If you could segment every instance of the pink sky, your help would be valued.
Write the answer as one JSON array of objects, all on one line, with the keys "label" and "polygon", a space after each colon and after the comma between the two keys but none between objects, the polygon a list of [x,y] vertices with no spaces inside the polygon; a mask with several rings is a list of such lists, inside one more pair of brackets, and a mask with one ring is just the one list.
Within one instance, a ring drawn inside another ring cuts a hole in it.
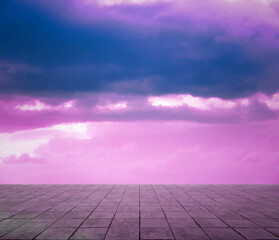
[{"label": "pink sky", "polygon": [[259,94],[243,99],[223,100],[219,98],[203,98],[190,95],[171,95],[152,97],[141,97],[110,94],[85,94],[77,95],[75,99],[36,98],[19,96],[1,97],[0,106],[1,110],[0,159],[0,183],[7,183],[279,183],[279,147],[278,94],[268,97],[263,94]]},{"label": "pink sky", "polygon": [[207,183],[248,183],[279,184],[279,0],[51,0],[9,0],[0,4],[0,172],[0,183]]}]

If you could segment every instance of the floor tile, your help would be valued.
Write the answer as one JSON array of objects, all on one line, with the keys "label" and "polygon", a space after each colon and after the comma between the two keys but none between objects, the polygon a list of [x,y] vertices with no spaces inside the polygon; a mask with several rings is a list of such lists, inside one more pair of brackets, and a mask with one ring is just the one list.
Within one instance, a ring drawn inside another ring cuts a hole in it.
[{"label": "floor tile", "polygon": [[91,218],[113,218],[113,217],[115,214],[115,212],[103,212],[99,211],[101,212],[94,212],[88,217]]},{"label": "floor tile", "polygon": [[81,240],[103,240],[107,231],[107,228],[79,228],[75,233],[70,239]]},{"label": "floor tile", "polygon": [[278,221],[274,219],[264,218],[265,219],[259,218],[253,218],[255,219],[250,219],[250,221],[261,227],[267,228],[270,227],[270,228],[272,227],[277,228],[275,227],[279,228],[279,221]]},{"label": "floor tile", "polygon": [[3,239],[24,239],[24,240],[28,239],[32,239],[36,237],[38,235],[46,229],[44,228],[24,228],[20,227],[10,232],[3,237],[0,238]]},{"label": "floor tile", "polygon": [[123,239],[128,240],[132,240],[139,239],[139,228],[110,228],[108,231],[108,232],[105,239],[112,240],[119,240]]},{"label": "floor tile", "polygon": [[152,227],[141,228],[140,231],[141,239],[174,239],[173,236],[172,232],[171,232],[170,228]]},{"label": "floor tile", "polygon": [[223,240],[238,240],[244,239],[241,235],[232,229],[230,228],[204,228],[204,230],[209,236],[212,240],[218,239]]},{"label": "floor tile", "polygon": [[120,219],[113,219],[111,226],[111,228],[139,228],[139,219],[122,219],[118,218]]},{"label": "floor tile", "polygon": [[112,220],[110,219],[104,218],[106,219],[99,218],[93,219],[95,218],[89,218],[84,221],[84,222],[81,226],[81,227],[92,228],[90,227],[95,228],[108,228]]},{"label": "floor tile", "polygon": [[279,239],[279,185],[193,185],[189,184],[173,185],[116,185],[112,184],[80,185],[9,185],[1,184],[0,189],[0,238],[23,238],[28,239],[36,237],[40,239],[67,239],[71,238],[91,239],[138,240],[141,233],[142,239],[177,239],[182,240],[209,239],[209,235],[213,239],[257,239]]},{"label": "floor tile", "polygon": [[134,218],[138,219],[139,217],[139,212],[137,211],[135,212],[116,212],[115,218],[130,218],[128,219]]},{"label": "floor tile", "polygon": [[175,239],[179,239],[184,240],[188,239],[195,240],[205,240],[209,239],[207,235],[205,234],[201,228],[172,228],[173,234],[174,232]]},{"label": "floor tile", "polygon": [[277,237],[272,234],[261,228],[235,228],[238,232],[246,238],[250,240],[251,239],[278,239]]},{"label": "floor tile", "polygon": [[140,227],[144,228],[145,227],[159,227],[168,228],[169,226],[167,221],[165,220],[167,219],[158,219],[160,218],[155,219],[143,218],[142,220],[141,218],[140,225],[141,223]]},{"label": "floor tile", "polygon": [[246,219],[242,218],[232,218],[228,219],[221,219],[231,227],[236,228],[234,227],[239,227],[243,228],[248,227],[257,227],[257,225],[256,225],[252,222]]},{"label": "floor tile", "polygon": [[180,218],[182,219],[178,218],[176,219],[174,218],[170,218],[168,219],[168,223],[169,223],[171,227],[183,227],[187,228],[192,227],[198,227],[197,223],[192,219],[190,219],[184,218],[186,219]]},{"label": "floor tile", "polygon": [[266,230],[272,233],[278,237],[279,237],[279,228],[266,228]]},{"label": "floor tile", "polygon": [[193,218],[186,212],[165,212],[167,218],[176,218],[174,219],[181,218]]},{"label": "floor tile", "polygon": [[224,223],[224,222],[219,219],[214,219],[216,218],[211,219],[203,218],[199,218],[194,220],[201,226],[199,227],[206,228],[211,227],[215,228],[220,227],[225,228],[223,227],[227,227],[229,226]]},{"label": "floor tile", "polygon": [[77,228],[83,221],[83,219],[60,219],[52,225],[50,226],[54,228],[59,227],[64,227],[66,228],[71,227],[75,227]]},{"label": "floor tile", "polygon": [[48,228],[37,237],[35,238],[38,239],[46,239],[51,240],[49,239],[56,240],[63,240],[67,239],[73,234],[76,229],[77,228]]},{"label": "floor tile", "polygon": [[165,218],[165,216],[163,212],[141,212],[141,218],[152,218],[150,219],[159,218]]}]

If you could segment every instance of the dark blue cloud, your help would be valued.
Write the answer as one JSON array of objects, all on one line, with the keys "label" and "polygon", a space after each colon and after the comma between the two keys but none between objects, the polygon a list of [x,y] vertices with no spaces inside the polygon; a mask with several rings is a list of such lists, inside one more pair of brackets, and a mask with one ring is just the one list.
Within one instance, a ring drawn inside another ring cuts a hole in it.
[{"label": "dark blue cloud", "polygon": [[[57,92],[64,94],[70,94],[74,92],[111,92],[111,91],[128,94],[144,94],[189,93],[196,95],[230,98],[249,95],[259,91],[270,93],[277,91],[279,87],[279,83],[277,78],[279,62],[279,53],[275,53],[268,49],[261,49],[261,54],[256,54],[247,49],[247,43],[227,42],[217,42],[215,37],[221,34],[222,29],[214,28],[210,31],[202,33],[191,29],[191,23],[183,22],[185,30],[160,28],[154,32],[140,28],[136,29],[126,25],[108,20],[94,24],[83,24],[63,19],[48,9],[39,7],[31,1],[3,1],[0,6],[0,89],[1,93],[50,94]],[[136,8],[144,8],[140,6]]]}]

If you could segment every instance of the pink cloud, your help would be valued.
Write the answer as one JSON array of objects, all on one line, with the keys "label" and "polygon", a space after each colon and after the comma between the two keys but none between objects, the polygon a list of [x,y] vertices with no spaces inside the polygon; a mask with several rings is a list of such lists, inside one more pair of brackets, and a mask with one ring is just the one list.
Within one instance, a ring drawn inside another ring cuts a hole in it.
[{"label": "pink cloud", "polygon": [[241,105],[245,105],[249,104],[249,103],[248,99],[241,99],[241,100],[237,102],[237,100],[233,101],[229,100],[224,100],[219,98],[215,98],[211,97],[212,98],[195,97],[189,94],[180,94],[178,95],[171,95],[156,97],[149,97],[148,100],[151,104],[153,106],[160,107],[158,106],[169,107],[179,107],[184,105],[201,110],[208,110],[212,109],[217,108],[229,109],[235,107],[237,103]]},{"label": "pink cloud", "polygon": [[279,129],[278,119],[266,122],[239,124],[207,124],[172,121],[163,122],[144,121],[116,123],[108,122],[86,123],[86,133],[90,138],[79,138],[76,134],[68,135],[69,132],[58,129],[41,129],[35,134],[28,131],[13,133],[13,139],[35,139],[40,138],[48,134],[52,136],[49,141],[34,148],[32,153],[28,155],[24,154],[18,157],[10,156],[3,158],[0,164],[0,183],[7,183],[152,183],[279,183],[278,173],[279,159],[278,143]]},{"label": "pink cloud", "polygon": [[149,97],[111,94],[78,94],[72,99],[45,97],[39,98],[24,96],[10,96],[2,95],[0,98],[0,131],[5,132],[11,132],[21,130],[48,127],[59,124],[69,123],[111,121],[115,122],[122,121],[154,120],[158,121],[175,120],[210,123],[238,123],[258,121],[264,121],[270,119],[276,119],[279,111],[278,104],[278,93],[269,97],[262,94],[257,94],[247,98],[226,100],[219,98],[207,98],[189,95],[189,94],[182,95],[150,96]]},{"label": "pink cloud", "polygon": [[[260,93],[243,99],[231,99],[207,98],[189,95],[139,96],[108,94],[77,94],[70,99],[66,98],[37,97],[2,95],[0,99],[1,128],[0,141],[3,147],[0,151],[0,183],[7,183],[163,183],[278,183],[279,131],[277,101],[277,94],[267,96]],[[29,106],[22,109],[17,106]]]},{"label": "pink cloud", "polygon": [[5,163],[12,164],[20,164],[37,163],[42,163],[43,161],[43,159],[38,159],[35,157],[33,157],[28,154],[23,154],[18,157],[15,155],[11,155],[5,158],[2,158],[3,162],[4,160],[4,165]]}]

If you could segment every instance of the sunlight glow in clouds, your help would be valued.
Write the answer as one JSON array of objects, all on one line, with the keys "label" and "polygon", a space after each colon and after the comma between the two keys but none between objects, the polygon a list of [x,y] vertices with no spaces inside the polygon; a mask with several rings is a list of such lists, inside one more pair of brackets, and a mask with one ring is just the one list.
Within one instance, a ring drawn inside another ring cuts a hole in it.
[{"label": "sunlight glow in clouds", "polygon": [[61,124],[55,125],[49,129],[51,129],[58,130],[64,132],[66,137],[73,137],[81,139],[89,139],[92,137],[87,134],[87,124],[85,123],[64,123],[66,124]]},{"label": "sunlight glow in clouds", "polygon": [[45,104],[37,100],[38,101],[36,101],[32,104],[26,104],[17,106],[14,108],[20,109],[22,111],[39,111],[51,109],[51,106]]},{"label": "sunlight glow in clouds", "polygon": [[87,123],[67,123],[63,124],[58,124],[51,127],[45,128],[34,129],[26,131],[19,131],[14,133],[4,134],[0,134],[0,159],[6,158],[13,155],[17,157],[27,154],[32,157],[37,155],[33,152],[42,145],[46,144],[52,139],[57,137],[79,139],[91,139],[92,136],[88,134],[87,130]]},{"label": "sunlight glow in clouds", "polygon": [[[200,97],[195,97],[190,95],[190,94],[187,94],[183,95],[172,95],[157,97],[149,97],[148,100],[152,106],[159,107],[159,106],[166,107],[179,107],[185,105],[202,110],[208,110],[216,108],[223,108],[228,109],[232,108],[237,104],[233,101],[227,100],[223,100],[219,98],[208,98],[208,99]],[[245,100],[243,102],[245,105]]]},{"label": "sunlight glow in clouds", "polygon": [[33,156],[34,154],[34,150],[38,148],[40,146],[47,143],[50,139],[52,137],[48,135],[46,136],[41,136],[36,138],[30,139],[15,138],[15,134],[0,134],[0,159],[3,158],[1,159],[8,157],[12,155],[19,157],[24,154],[29,154],[27,155]]},{"label": "sunlight glow in clouds", "polygon": [[275,110],[279,110],[279,93],[276,93],[271,96],[267,96],[262,94],[259,95],[260,100],[266,104],[270,109]]},{"label": "sunlight glow in clouds", "polygon": [[127,108],[127,102],[118,102],[118,103],[103,105],[97,105],[97,108],[101,110],[113,110],[111,111],[125,109]]},{"label": "sunlight glow in clouds", "polygon": [[34,103],[27,103],[22,105],[18,105],[14,107],[17,109],[19,109],[22,111],[35,111],[52,110],[69,109],[73,107],[74,107],[75,100],[68,101],[61,104],[57,106],[52,106],[42,102],[40,100],[36,100],[32,102]]}]

